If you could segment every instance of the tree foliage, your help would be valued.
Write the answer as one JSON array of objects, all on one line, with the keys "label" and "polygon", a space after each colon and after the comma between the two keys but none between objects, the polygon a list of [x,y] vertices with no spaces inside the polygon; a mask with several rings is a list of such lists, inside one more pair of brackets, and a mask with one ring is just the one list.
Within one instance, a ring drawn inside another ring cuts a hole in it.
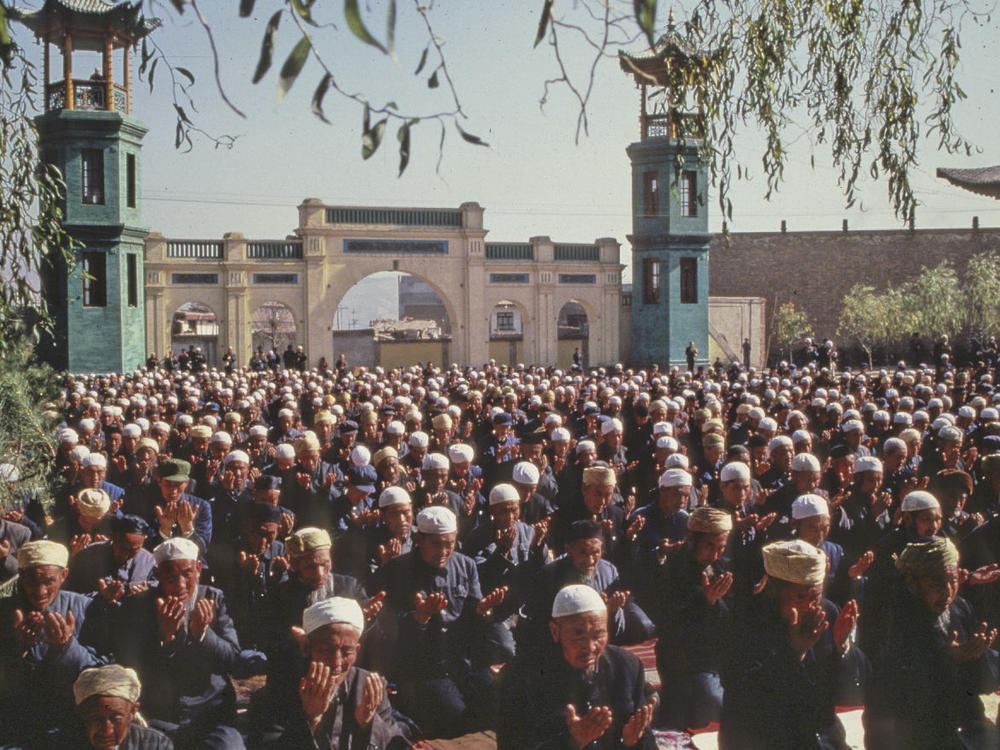
[{"label": "tree foliage", "polygon": [[32,118],[36,111],[40,88],[35,69],[15,47],[4,50],[2,43],[4,15],[0,14],[0,85],[0,270],[0,345],[0,359],[20,341],[20,334],[36,336],[49,326],[47,302],[40,289],[40,278],[49,263],[73,264],[72,241],[62,229],[60,204],[64,187],[59,170],[42,162],[38,149],[37,133]]},{"label": "tree foliage", "polygon": [[[730,194],[734,180],[749,177],[752,163],[759,161],[769,199],[782,181],[793,141],[807,131],[815,158],[827,149],[848,207],[856,203],[860,181],[884,179],[891,204],[900,218],[911,217],[915,203],[910,179],[921,138],[929,138],[939,150],[971,152],[952,117],[955,104],[965,96],[957,78],[963,25],[986,17],[977,0],[763,0],[691,0],[679,29],[695,47],[719,53],[698,64],[666,72],[673,85],[663,93],[669,104],[705,114],[709,128],[702,152],[715,184],[721,209],[731,217]],[[215,34],[246,33],[230,19],[256,25],[261,43],[253,83],[268,80],[278,37],[295,40],[274,82],[278,102],[302,76],[313,80],[312,112],[326,123],[325,98],[332,93],[357,106],[362,151],[366,158],[380,148],[386,130],[396,131],[400,174],[409,165],[414,127],[437,125],[439,150],[451,129],[467,144],[486,145],[467,125],[469,118],[450,70],[468,61],[451,60],[434,25],[436,13],[452,5],[444,0],[374,0],[363,5],[356,0],[283,0],[274,13],[255,20],[256,0],[211,4],[211,19],[204,0],[146,0],[149,13],[177,16],[182,23],[193,16],[214,58],[217,93],[236,114],[244,116],[223,88]],[[651,0],[538,0],[538,23],[512,42],[507,54],[519,54],[531,42],[549,50],[552,71],[541,84],[543,107],[554,87],[566,89],[578,104],[576,138],[587,132],[591,102],[601,65],[616,65],[618,50],[638,51],[653,44],[665,24],[663,3]],[[448,105],[437,111],[404,111],[392,102],[342,87],[332,52],[351,44],[357,65],[364,65],[363,54],[397,57],[397,38],[403,33],[422,42],[418,60],[398,62],[414,72],[413,85],[446,90]],[[156,46],[155,33],[143,51],[141,70],[152,87],[157,69],[170,71],[169,88],[177,106],[177,145],[190,148],[192,133],[206,134],[194,122],[190,72],[171,63],[170,51]],[[763,133],[764,150],[756,155],[736,152],[736,138],[744,132]],[[6,18],[0,13],[0,53],[10,48]],[[489,23],[489,5],[476,8],[476,22]],[[232,145],[232,138],[208,136],[218,145]]]},{"label": "tree foliage", "polygon": [[900,350],[911,331],[930,338],[968,336],[981,340],[992,335],[1000,335],[1000,252],[993,250],[981,252],[970,259],[962,277],[949,261],[943,261],[933,268],[922,267],[916,277],[897,286],[880,289],[870,284],[855,284],[843,299],[837,332],[839,337],[856,342],[867,353],[870,366],[875,352]]},{"label": "tree foliage", "polygon": [[788,301],[779,306],[775,312],[772,322],[775,340],[780,350],[784,350],[790,359],[793,346],[805,338],[813,335],[813,328],[806,313],[798,309],[793,301]]}]

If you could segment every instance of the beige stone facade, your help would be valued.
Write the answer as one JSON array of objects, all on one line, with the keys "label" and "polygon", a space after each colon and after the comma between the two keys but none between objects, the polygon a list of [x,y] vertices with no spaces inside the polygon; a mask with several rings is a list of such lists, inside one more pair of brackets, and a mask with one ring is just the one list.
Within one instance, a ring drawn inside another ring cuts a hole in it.
[{"label": "beige stone facade", "polygon": [[279,302],[290,310],[295,321],[297,343],[304,345],[312,363],[322,356],[333,362],[332,333],[338,304],[355,284],[375,272],[396,271],[416,276],[432,286],[445,305],[452,329],[448,358],[465,365],[488,361],[491,350],[491,318],[500,310],[517,309],[521,330],[520,354],[527,363],[567,365],[561,358],[558,320],[564,305],[575,301],[586,313],[588,364],[610,364],[620,359],[621,266],[619,242],[606,237],[587,244],[556,243],[544,236],[518,243],[488,243],[481,205],[467,202],[457,209],[329,206],[310,198],[299,206],[299,223],[294,236],[284,240],[253,240],[231,232],[219,240],[170,239],[154,232],[145,241],[146,351],[161,354],[170,348],[173,314],[191,301],[207,306],[217,315],[219,330],[216,350],[220,355],[231,345],[239,362],[247,362],[252,352],[251,315],[261,304]]}]

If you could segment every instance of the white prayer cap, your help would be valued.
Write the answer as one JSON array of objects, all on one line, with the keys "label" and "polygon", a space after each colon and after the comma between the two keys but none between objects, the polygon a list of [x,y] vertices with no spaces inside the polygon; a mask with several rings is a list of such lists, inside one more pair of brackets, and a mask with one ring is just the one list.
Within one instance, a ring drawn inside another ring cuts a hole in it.
[{"label": "white prayer cap", "polygon": [[621,421],[615,417],[604,421],[601,426],[601,434],[606,435],[613,431],[622,432],[623,428]]},{"label": "white prayer cap", "polygon": [[193,419],[192,415],[184,413],[179,415],[176,421],[178,425],[183,426],[191,426],[193,423]]},{"label": "white prayer cap", "polygon": [[576,447],[576,453],[579,454],[588,451],[596,451],[596,445],[593,441],[589,440],[581,440]]},{"label": "white prayer cap", "polygon": [[94,467],[107,469],[107,459],[102,453],[92,452],[82,459],[81,464],[82,468]]},{"label": "white prayer cap", "polygon": [[395,420],[388,422],[386,429],[386,433],[390,435],[403,435],[405,432],[405,426],[403,422]]},{"label": "white prayer cap", "polygon": [[908,425],[912,423],[912,419],[909,413],[902,411],[894,413],[892,420],[893,424],[899,424]]},{"label": "white prayer cap", "polygon": [[249,464],[250,460],[248,454],[242,450],[234,450],[227,454],[223,461],[223,465],[226,466],[233,462],[240,462]]},{"label": "white prayer cap", "polygon": [[740,461],[733,461],[723,466],[720,472],[720,482],[725,482],[741,480],[745,480],[749,481],[751,477],[750,469],[748,465]]},{"label": "white prayer cap", "polygon": [[58,438],[60,443],[77,443],[79,439],[76,431],[69,428],[64,428],[58,432]]},{"label": "white prayer cap", "polygon": [[854,419],[846,421],[842,426],[843,433],[845,433],[856,431],[864,433],[864,424],[859,420]]},{"label": "white prayer cap", "polygon": [[913,490],[904,497],[901,507],[902,512],[917,512],[929,509],[940,510],[940,505],[938,500],[929,492],[922,490]]},{"label": "white prayer cap", "polygon": [[111,508],[111,501],[109,496],[104,490],[87,488],[82,490],[77,494],[76,505],[77,509],[82,516],[99,519],[104,517]]},{"label": "white prayer cap", "polygon": [[369,465],[371,458],[371,454],[368,448],[363,445],[356,445],[352,450],[350,456],[350,460],[353,465],[359,467]]},{"label": "white prayer cap", "polygon": [[806,430],[799,429],[793,432],[791,439],[792,439],[793,446],[799,444],[806,442],[810,442],[812,438],[811,434]]},{"label": "white prayer cap", "polygon": [[687,471],[681,468],[674,468],[665,470],[660,476],[658,482],[658,486],[662,488],[681,487],[688,487],[692,486],[693,482],[691,474]]},{"label": "white prayer cap", "polygon": [[882,463],[878,458],[871,456],[863,456],[857,458],[854,465],[854,473],[856,474],[866,472],[883,472],[883,467]]},{"label": "white prayer cap", "polygon": [[552,431],[551,439],[555,442],[556,441],[562,441],[567,442],[571,439],[571,435],[568,429],[562,427],[558,427]]},{"label": "white prayer cap", "polygon": [[675,468],[686,469],[690,467],[688,456],[680,453],[673,453],[667,457],[664,466],[665,469],[671,469]]},{"label": "white prayer cap", "polygon": [[762,552],[765,570],[769,576],[788,582],[813,586],[822,584],[826,576],[826,556],[824,552],[803,540],[796,539],[787,541],[776,542],[763,547]]},{"label": "white prayer cap", "polygon": [[810,493],[799,496],[792,504],[791,509],[792,518],[796,520],[817,516],[830,515],[829,506],[826,499],[819,495]]},{"label": "white prayer cap", "polygon": [[404,488],[397,486],[389,486],[379,495],[378,504],[380,508],[388,507],[393,505],[406,504],[413,504],[409,494]]},{"label": "white prayer cap", "polygon": [[971,419],[974,419],[976,415],[975,409],[967,405],[962,405],[958,410],[958,416]]},{"label": "white prayer cap", "polygon": [[949,425],[941,428],[938,432],[938,439],[953,442],[961,442],[963,439],[963,433],[958,429]]},{"label": "white prayer cap", "polygon": [[552,618],[559,618],[588,612],[606,613],[607,609],[605,602],[597,591],[589,586],[582,584],[572,584],[561,589],[557,594],[554,600],[551,613]]},{"label": "white prayer cap", "polygon": [[409,437],[408,442],[410,446],[419,448],[422,447],[427,447],[429,444],[429,437],[424,431],[414,431]]},{"label": "white prayer cap", "polygon": [[669,435],[662,435],[656,439],[656,448],[659,450],[668,450],[676,452],[679,448],[679,445],[675,438]]},{"label": "white prayer cap", "polygon": [[89,449],[84,445],[76,445],[70,452],[70,458],[75,461],[82,462],[90,453]]},{"label": "white prayer cap", "polygon": [[283,459],[295,459],[295,447],[289,443],[282,443],[275,448],[275,457]]},{"label": "white prayer cap", "polygon": [[456,443],[449,446],[448,451],[450,460],[455,463],[471,463],[474,456],[474,449],[470,445],[462,443]]},{"label": "white prayer cap", "polygon": [[118,664],[110,664],[102,666],[85,669],[79,675],[73,685],[74,702],[79,705],[92,696],[104,696],[121,698],[130,703],[136,703],[139,699],[141,691],[141,685],[137,673],[131,668],[122,666]]},{"label": "white prayer cap", "polygon": [[231,445],[233,441],[231,435],[227,432],[221,431],[213,433],[210,439],[210,444],[220,444]]},{"label": "white prayer cap", "polygon": [[266,437],[268,433],[267,427],[263,425],[258,424],[250,427],[248,433],[250,437],[262,436]]},{"label": "white prayer cap", "polygon": [[50,565],[63,568],[67,567],[69,556],[69,551],[64,545],[45,539],[28,542],[21,546],[17,553],[18,566],[22,571],[30,567]]},{"label": "white prayer cap", "polygon": [[752,407],[748,413],[748,417],[759,421],[764,419],[766,415],[763,409],[759,407]]},{"label": "white prayer cap", "polygon": [[518,463],[513,467],[512,476],[513,481],[520,484],[531,485],[538,484],[540,477],[540,473],[537,467],[533,464],[527,461],[523,461]]},{"label": "white prayer cap", "polygon": [[996,408],[988,407],[981,410],[980,417],[983,422],[990,422],[1000,420],[1000,413]]},{"label": "white prayer cap", "polygon": [[278,419],[285,418],[294,418],[294,413],[291,409],[283,408],[278,411]]},{"label": "white prayer cap", "polygon": [[803,471],[818,472],[822,469],[819,461],[816,457],[808,453],[800,453],[793,458],[790,467],[791,471]]},{"label": "white prayer cap", "polygon": [[423,457],[422,464],[422,470],[447,470],[450,466],[448,458],[444,455],[439,453],[428,453]]},{"label": "white prayer cap", "polygon": [[187,560],[198,561],[200,552],[198,545],[189,539],[181,537],[176,537],[164,541],[153,550],[153,555],[157,565],[173,560]]},{"label": "white prayer cap", "polygon": [[882,447],[883,455],[887,455],[906,451],[906,443],[898,437],[892,437],[885,441]]},{"label": "white prayer cap", "polygon": [[520,496],[516,488],[510,484],[504,483],[499,483],[493,487],[489,495],[489,505],[492,506],[498,504],[512,502],[520,503]]},{"label": "white prayer cap", "polygon": [[123,437],[138,437],[141,435],[142,431],[139,425],[134,423],[126,424],[122,429],[122,433]]},{"label": "white prayer cap", "polygon": [[781,447],[793,448],[793,442],[791,438],[785,435],[779,435],[770,440],[767,447],[769,452]]},{"label": "white prayer cap", "polygon": [[330,597],[314,604],[305,609],[302,616],[303,628],[307,635],[324,626],[336,624],[345,624],[354,628],[360,636],[364,628],[364,615],[358,602],[353,599],[342,597]]},{"label": "white prayer cap", "polygon": [[667,422],[658,422],[653,425],[652,432],[653,436],[665,435],[672,436],[674,433],[673,425]]},{"label": "white prayer cap", "polygon": [[429,506],[421,510],[417,516],[417,530],[422,533],[439,535],[457,532],[457,523],[455,515],[450,509],[442,506]]},{"label": "white prayer cap", "polygon": [[764,431],[773,432],[777,430],[778,426],[776,420],[770,417],[766,417],[760,420],[758,427],[759,430]]}]

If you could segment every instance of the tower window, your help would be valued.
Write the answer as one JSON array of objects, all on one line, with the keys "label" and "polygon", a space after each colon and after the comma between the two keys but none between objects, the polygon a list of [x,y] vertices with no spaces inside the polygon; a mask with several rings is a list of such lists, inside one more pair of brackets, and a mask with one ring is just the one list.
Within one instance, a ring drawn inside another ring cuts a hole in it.
[{"label": "tower window", "polygon": [[681,217],[697,217],[697,173],[692,170],[684,170],[681,174],[679,195],[680,201]]},{"label": "tower window", "polygon": [[126,159],[126,186],[127,208],[136,208],[136,158],[134,154],[127,154]]},{"label": "tower window", "polygon": [[104,204],[104,166],[103,151],[99,149],[83,149],[81,153],[81,177],[82,199],[83,204],[98,205]]},{"label": "tower window", "polygon": [[660,264],[658,259],[652,258],[648,258],[644,260],[644,300],[646,304],[657,304],[659,301],[660,277]]},{"label": "tower window", "polygon": [[127,262],[127,305],[130,307],[138,307],[138,283],[137,260],[137,254],[133,253],[126,254]]},{"label": "tower window", "polygon": [[643,174],[644,184],[644,213],[647,217],[659,215],[659,190],[658,173],[655,171],[648,171]]},{"label": "tower window", "polygon": [[83,307],[105,307],[107,296],[106,254],[102,252],[85,252],[82,259],[83,281]]},{"label": "tower window", "polygon": [[680,303],[693,304],[698,302],[697,281],[697,258],[688,257],[680,259]]}]

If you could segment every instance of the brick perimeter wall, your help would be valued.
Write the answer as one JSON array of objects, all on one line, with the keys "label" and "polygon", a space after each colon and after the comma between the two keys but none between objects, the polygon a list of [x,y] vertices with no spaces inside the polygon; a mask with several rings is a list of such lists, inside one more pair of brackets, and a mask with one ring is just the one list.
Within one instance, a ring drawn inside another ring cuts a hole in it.
[{"label": "brick perimeter wall", "polygon": [[710,255],[710,292],[712,296],[757,296],[766,298],[766,332],[771,332],[771,319],[778,306],[790,300],[807,313],[818,337],[834,337],[843,297],[855,283],[868,283],[880,288],[905,282],[918,274],[922,266],[933,267],[945,259],[950,260],[962,276],[969,258],[983,251],[1000,248],[1000,229],[971,229],[919,230],[898,230],[833,232],[732,233],[727,240],[720,235],[713,236]]}]

